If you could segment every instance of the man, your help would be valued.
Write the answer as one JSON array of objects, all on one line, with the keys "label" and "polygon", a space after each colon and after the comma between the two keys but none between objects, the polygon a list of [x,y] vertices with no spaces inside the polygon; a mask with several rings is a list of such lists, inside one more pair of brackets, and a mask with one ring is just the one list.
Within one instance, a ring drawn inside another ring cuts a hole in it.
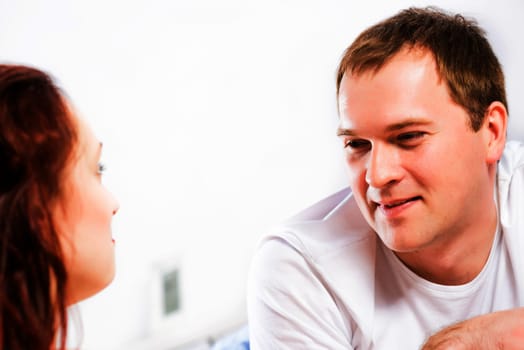
[{"label": "man", "polygon": [[337,90],[339,114],[338,134],[344,147],[351,191],[344,190],[318,203],[276,229],[263,240],[252,263],[248,295],[251,349],[520,349],[524,346],[524,281],[524,146],[514,142],[506,143],[507,107],[502,69],[481,28],[473,21],[432,8],[405,10],[364,31],[345,52],[338,69]]}]

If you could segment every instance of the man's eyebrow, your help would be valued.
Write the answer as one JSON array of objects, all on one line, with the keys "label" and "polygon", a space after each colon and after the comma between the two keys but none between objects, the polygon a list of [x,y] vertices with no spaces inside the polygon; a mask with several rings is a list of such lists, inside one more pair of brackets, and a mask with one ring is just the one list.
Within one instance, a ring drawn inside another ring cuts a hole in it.
[{"label": "man's eyebrow", "polygon": [[[432,123],[432,121],[426,119],[416,118],[410,118],[403,121],[389,125],[385,129],[386,132],[401,130],[408,127],[428,125]],[[337,136],[353,136],[358,135],[353,129],[337,128]]]},{"label": "man's eyebrow", "polygon": [[421,126],[428,125],[432,123],[432,121],[426,119],[418,118],[411,118],[404,121],[390,125],[385,128],[386,131],[394,131],[403,129],[408,127],[417,126]]},{"label": "man's eyebrow", "polygon": [[353,130],[349,129],[340,128],[340,126],[337,130],[337,136],[355,136],[356,134]]}]

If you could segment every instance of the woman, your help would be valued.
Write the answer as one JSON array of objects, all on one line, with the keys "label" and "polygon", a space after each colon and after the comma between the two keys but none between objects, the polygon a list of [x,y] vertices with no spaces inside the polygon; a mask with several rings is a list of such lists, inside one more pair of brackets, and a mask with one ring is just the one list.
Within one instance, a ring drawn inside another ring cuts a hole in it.
[{"label": "woman", "polygon": [[0,65],[0,349],[10,350],[27,349],[65,349],[67,330],[67,307],[98,292],[110,283],[114,274],[114,242],[111,237],[111,220],[118,208],[117,202],[101,183],[103,167],[99,162],[101,146],[87,125],[77,117],[73,109],[48,75],[34,68],[11,65]]}]

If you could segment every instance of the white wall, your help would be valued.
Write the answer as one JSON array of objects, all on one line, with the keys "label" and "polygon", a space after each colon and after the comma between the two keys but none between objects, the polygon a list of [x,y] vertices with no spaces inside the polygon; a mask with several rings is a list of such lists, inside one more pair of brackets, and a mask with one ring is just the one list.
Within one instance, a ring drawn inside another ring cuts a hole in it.
[{"label": "white wall", "polygon": [[[152,334],[179,343],[227,329],[245,321],[245,277],[256,242],[268,226],[345,185],[340,148],[334,134],[336,126],[334,74],[341,52],[362,29],[404,7],[431,4],[426,1],[382,1],[228,0],[224,1],[98,0],[72,1],[0,0],[0,60],[33,64],[54,74],[104,143],[104,160],[109,168],[104,181],[120,200],[121,208],[114,222],[117,254],[117,277],[110,287],[81,305],[85,349],[130,348],[130,344]],[[524,51],[519,34],[523,32],[524,3],[518,0],[486,1],[438,1],[433,4],[476,16],[487,31],[505,68],[511,115],[510,135],[524,139],[523,106],[520,102],[523,80]],[[166,333],[151,333],[152,302],[150,288],[153,265],[172,258],[182,266],[182,311],[169,324]]]}]

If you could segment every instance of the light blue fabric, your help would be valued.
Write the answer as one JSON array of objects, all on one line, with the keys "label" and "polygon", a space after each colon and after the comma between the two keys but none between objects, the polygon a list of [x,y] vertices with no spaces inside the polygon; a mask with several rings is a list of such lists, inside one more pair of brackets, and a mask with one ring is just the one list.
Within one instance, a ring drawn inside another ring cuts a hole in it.
[{"label": "light blue fabric", "polygon": [[250,350],[249,341],[249,337],[248,326],[246,325],[237,330],[217,340],[211,348],[211,350]]}]

